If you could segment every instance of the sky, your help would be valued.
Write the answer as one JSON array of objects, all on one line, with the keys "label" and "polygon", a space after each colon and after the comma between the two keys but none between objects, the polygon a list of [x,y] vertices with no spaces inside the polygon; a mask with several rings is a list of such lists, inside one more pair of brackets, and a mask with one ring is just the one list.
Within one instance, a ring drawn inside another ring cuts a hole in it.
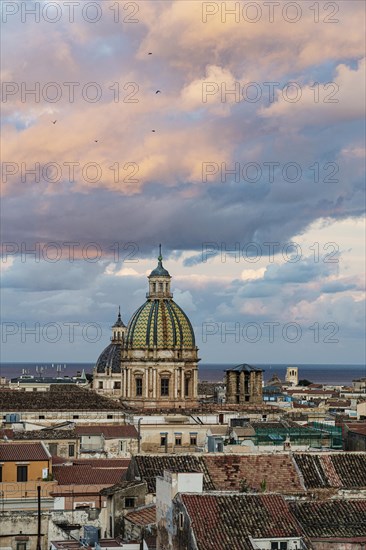
[{"label": "sky", "polygon": [[1,107],[2,117],[1,230],[2,235],[1,362],[94,362],[108,343],[119,305],[125,324],[146,298],[148,273],[157,265],[158,245],[162,243],[164,264],[172,276],[173,297],[191,319],[202,363],[365,363],[365,302],[364,287],[365,219],[365,38],[365,3],[351,0],[332,2],[202,2],[197,0],[113,1],[2,1]]}]

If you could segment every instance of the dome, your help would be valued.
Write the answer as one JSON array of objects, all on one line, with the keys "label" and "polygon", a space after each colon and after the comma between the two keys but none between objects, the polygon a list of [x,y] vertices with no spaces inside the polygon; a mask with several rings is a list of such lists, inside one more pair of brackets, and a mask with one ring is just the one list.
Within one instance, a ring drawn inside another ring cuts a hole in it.
[{"label": "dome", "polygon": [[181,308],[171,299],[157,299],[146,301],[133,315],[128,325],[126,341],[127,348],[132,348],[136,349],[157,347],[161,349],[184,348],[195,349],[195,338],[192,326],[188,318]]},{"label": "dome", "polygon": [[103,373],[110,369],[112,373],[121,373],[121,348],[122,344],[111,343],[103,350],[98,359],[96,363],[96,372]]}]

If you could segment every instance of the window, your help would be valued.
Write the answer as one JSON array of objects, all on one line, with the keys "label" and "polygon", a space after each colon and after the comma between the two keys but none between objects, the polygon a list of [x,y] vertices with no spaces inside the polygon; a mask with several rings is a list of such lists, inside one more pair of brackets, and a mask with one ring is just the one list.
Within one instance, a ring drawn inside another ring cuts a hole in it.
[{"label": "window", "polygon": [[2,482],[2,465],[0,465],[0,482]]},{"label": "window", "polygon": [[45,419],[45,415],[39,415],[39,417],[37,418],[41,419]]},{"label": "window", "polygon": [[107,419],[113,419],[113,415],[111,414],[107,414]]},{"label": "window", "polygon": [[121,389],[121,382],[115,381],[114,384],[114,389]]},{"label": "window", "polygon": [[182,435],[181,433],[177,434],[179,433],[175,434],[175,445],[177,446],[181,446],[182,444]]},{"label": "window", "polygon": [[126,497],[125,500],[125,508],[134,508],[135,504],[135,498],[133,497]]},{"label": "window", "polygon": [[69,444],[68,449],[69,458],[70,457],[74,457],[75,455],[75,445],[73,444]]},{"label": "window", "polygon": [[103,381],[99,381],[99,389],[103,389]]},{"label": "window", "polygon": [[25,542],[21,542],[21,543],[18,542],[16,546],[16,550],[26,550],[27,548],[27,546]]},{"label": "window", "polygon": [[142,378],[137,378],[135,379],[136,389],[136,396],[142,396],[143,389]]},{"label": "window", "polygon": [[169,396],[169,378],[162,378],[161,381],[161,396]]},{"label": "window", "polygon": [[17,466],[17,482],[24,482],[28,481],[28,466],[22,465],[24,466]]},{"label": "window", "polygon": [[79,415],[73,415],[73,419],[79,419]]},{"label": "window", "polygon": [[127,441],[123,440],[124,441],[120,441],[120,451],[124,453],[128,452],[127,451]]},{"label": "window", "polygon": [[179,529],[182,530],[183,530],[184,524],[184,516],[182,512],[180,512],[179,515],[178,519]]},{"label": "window", "polygon": [[37,390],[37,388],[33,388],[33,392],[36,392]]},{"label": "window", "polygon": [[49,443],[48,447],[49,449],[49,451],[52,456],[56,456],[57,455],[58,445],[57,443]]},{"label": "window", "polygon": [[190,379],[186,377],[185,380],[185,397],[189,396],[189,389],[190,383],[189,385]]},{"label": "window", "polygon": [[271,550],[287,550],[288,546],[288,543],[285,541],[281,541],[283,542],[271,542]]},{"label": "window", "polygon": [[161,434],[161,441],[160,445],[163,446],[165,446],[167,443],[167,434]]},{"label": "window", "polygon": [[191,435],[190,433],[190,445],[193,446],[197,446],[197,435],[196,433],[192,433]]}]

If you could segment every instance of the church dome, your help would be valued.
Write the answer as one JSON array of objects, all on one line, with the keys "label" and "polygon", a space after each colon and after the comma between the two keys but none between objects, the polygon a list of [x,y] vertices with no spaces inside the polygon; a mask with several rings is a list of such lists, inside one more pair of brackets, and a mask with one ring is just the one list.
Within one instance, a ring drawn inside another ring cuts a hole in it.
[{"label": "church dome", "polygon": [[95,366],[96,372],[101,373],[107,372],[107,369],[110,369],[112,373],[121,373],[121,351],[122,343],[111,343],[103,350],[98,359]]},{"label": "church dome", "polygon": [[156,347],[162,349],[185,348],[191,349],[195,348],[195,338],[192,326],[188,318],[181,308],[170,298],[147,300],[133,315],[127,327],[126,348],[133,349],[151,348]]}]

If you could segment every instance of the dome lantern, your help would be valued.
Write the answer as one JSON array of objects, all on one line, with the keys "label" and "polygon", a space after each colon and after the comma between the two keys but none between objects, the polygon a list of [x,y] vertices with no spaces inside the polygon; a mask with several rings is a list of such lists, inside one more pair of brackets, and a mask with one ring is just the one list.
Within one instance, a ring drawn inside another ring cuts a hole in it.
[{"label": "dome lantern", "polygon": [[126,329],[126,327],[121,318],[120,307],[119,305],[118,315],[117,320],[112,327],[112,335],[111,339],[112,343],[116,343],[121,342],[124,340],[124,336]]},{"label": "dome lantern", "polygon": [[162,261],[163,259],[161,249],[161,245],[160,243],[159,248],[158,265],[150,274],[148,278],[149,280],[149,293],[147,294],[147,298],[152,300],[157,299],[168,299],[173,297],[173,296],[170,290],[170,285],[171,277],[169,273],[163,266]]}]

